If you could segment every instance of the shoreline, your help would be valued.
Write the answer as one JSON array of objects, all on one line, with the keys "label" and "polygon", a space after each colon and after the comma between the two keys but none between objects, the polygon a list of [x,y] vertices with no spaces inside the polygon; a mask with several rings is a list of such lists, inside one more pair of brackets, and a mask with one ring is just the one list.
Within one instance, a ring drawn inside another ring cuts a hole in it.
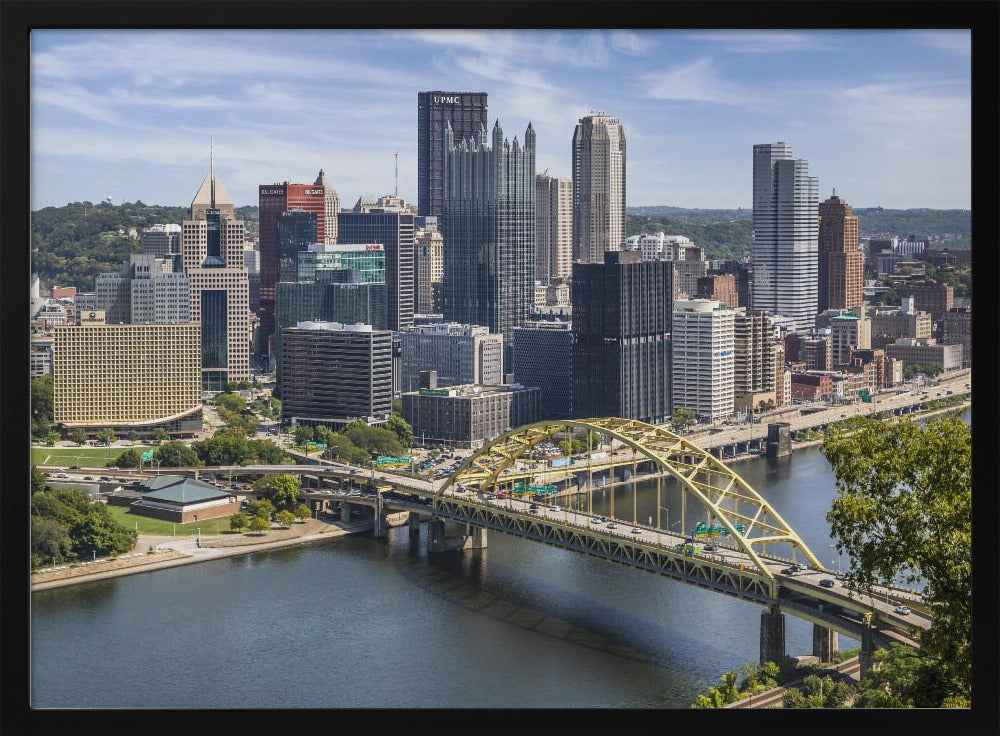
[{"label": "shoreline", "polygon": [[[320,522],[324,526],[318,530],[269,540],[264,537],[250,543],[210,546],[211,542],[220,538],[202,539],[204,546],[199,546],[197,538],[167,538],[154,546],[158,553],[172,552],[170,559],[156,560],[115,569],[104,569],[31,584],[30,591],[34,592],[143,573],[247,554],[310,544],[316,542],[371,530],[373,524],[370,520],[343,526],[338,522]],[[137,544],[136,549],[149,542],[151,537],[145,535]],[[232,541],[224,538],[218,541]]]}]

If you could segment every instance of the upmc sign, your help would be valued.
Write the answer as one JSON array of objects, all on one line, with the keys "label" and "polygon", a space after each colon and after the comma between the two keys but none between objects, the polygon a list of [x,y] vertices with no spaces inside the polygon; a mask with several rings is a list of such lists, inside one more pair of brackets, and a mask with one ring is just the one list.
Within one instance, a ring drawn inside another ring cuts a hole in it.
[{"label": "upmc sign", "polygon": [[447,96],[441,95],[433,95],[433,104],[461,104],[461,95],[451,95]]}]

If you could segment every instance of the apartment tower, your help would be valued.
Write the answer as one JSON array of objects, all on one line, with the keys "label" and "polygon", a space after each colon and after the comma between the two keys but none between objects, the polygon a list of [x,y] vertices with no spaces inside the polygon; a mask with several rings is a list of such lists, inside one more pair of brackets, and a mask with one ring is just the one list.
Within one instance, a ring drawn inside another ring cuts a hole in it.
[{"label": "apartment tower", "polygon": [[626,142],[624,130],[618,119],[596,113],[580,119],[575,129],[572,142],[572,222],[572,236],[573,260],[588,263],[603,263],[603,253],[622,249],[625,238],[626,162]]}]

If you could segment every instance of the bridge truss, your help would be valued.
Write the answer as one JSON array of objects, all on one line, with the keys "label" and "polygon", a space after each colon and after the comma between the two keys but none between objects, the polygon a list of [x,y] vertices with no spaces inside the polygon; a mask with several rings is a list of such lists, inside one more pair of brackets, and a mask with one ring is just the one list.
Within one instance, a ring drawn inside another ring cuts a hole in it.
[{"label": "bridge truss", "polygon": [[[527,478],[549,477],[578,470],[630,466],[634,478],[640,463],[652,463],[657,481],[657,509],[661,506],[662,480],[666,477],[675,478],[680,484],[682,509],[686,507],[688,493],[708,509],[709,522],[724,526],[736,548],[748,555],[760,575],[772,581],[774,576],[760,557],[767,554],[767,545],[788,544],[815,567],[822,568],[822,564],[788,524],[744,479],[710,453],[666,429],[635,420],[612,417],[538,422],[520,427],[501,435],[467,459],[440,489],[441,494],[452,488],[491,493],[513,489],[514,484]],[[519,462],[527,460],[537,446],[561,437],[571,438],[582,434],[588,439],[587,465],[527,470],[519,467]],[[593,461],[595,433],[611,439],[611,453],[598,464]],[[614,442],[622,449],[631,450],[631,458],[621,458]]]}]

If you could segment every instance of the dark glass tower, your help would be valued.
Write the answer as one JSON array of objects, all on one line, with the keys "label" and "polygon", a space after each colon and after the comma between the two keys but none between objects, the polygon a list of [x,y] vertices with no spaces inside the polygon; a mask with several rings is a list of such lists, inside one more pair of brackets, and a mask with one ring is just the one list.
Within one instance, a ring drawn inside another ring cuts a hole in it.
[{"label": "dark glass tower", "polygon": [[450,123],[456,140],[478,136],[479,129],[487,124],[487,93],[467,93],[433,91],[418,93],[418,215],[440,215],[443,211],[444,187],[444,136],[446,123]]},{"label": "dark glass tower", "polygon": [[487,145],[486,128],[482,127],[476,137],[455,144],[455,135],[446,126],[445,195],[442,217],[444,269],[445,320],[487,326],[491,332],[503,333],[505,342],[505,364],[510,366],[510,349],[513,328],[527,321],[534,296],[535,228],[535,134],[531,123],[526,128],[523,149],[515,137],[511,143],[506,140],[497,120],[492,133],[492,146]]},{"label": "dark glass tower", "polygon": [[292,209],[286,211],[279,216],[277,223],[277,237],[278,281],[297,281],[297,266],[298,252],[308,251],[308,246],[317,242],[317,218],[315,214],[301,209]]},{"label": "dark glass tower", "polygon": [[376,208],[366,212],[341,212],[338,216],[338,244],[382,244],[385,250],[385,280],[388,303],[387,308],[388,329],[397,331],[413,325],[414,303],[414,284],[413,271],[415,240],[414,214]]},{"label": "dark glass tower", "polygon": [[615,416],[649,422],[661,422],[669,416],[672,292],[673,264],[669,261],[642,261],[640,253],[632,251],[605,252],[603,263],[574,263],[572,284],[573,334],[573,415],[580,418]]}]

